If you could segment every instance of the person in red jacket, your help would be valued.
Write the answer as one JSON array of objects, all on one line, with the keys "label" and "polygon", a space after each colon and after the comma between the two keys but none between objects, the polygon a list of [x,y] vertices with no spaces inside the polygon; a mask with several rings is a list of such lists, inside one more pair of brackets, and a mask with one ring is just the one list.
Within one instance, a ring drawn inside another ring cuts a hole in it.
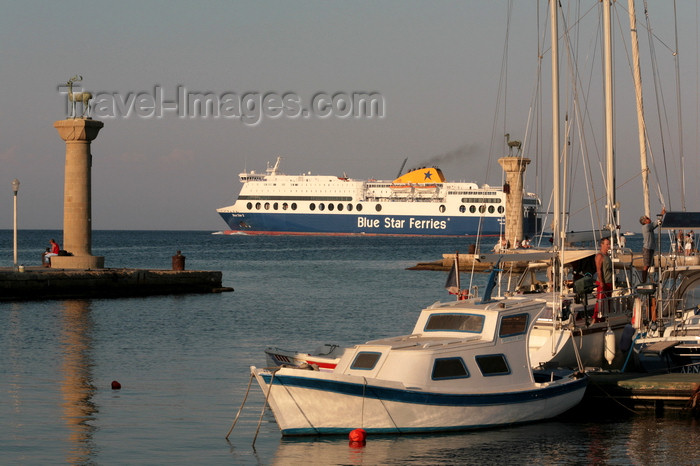
[{"label": "person in red jacket", "polygon": [[50,267],[50,259],[52,256],[56,256],[59,254],[60,248],[53,238],[51,239],[50,240],[50,246],[48,252],[44,254],[44,260],[47,267]]}]

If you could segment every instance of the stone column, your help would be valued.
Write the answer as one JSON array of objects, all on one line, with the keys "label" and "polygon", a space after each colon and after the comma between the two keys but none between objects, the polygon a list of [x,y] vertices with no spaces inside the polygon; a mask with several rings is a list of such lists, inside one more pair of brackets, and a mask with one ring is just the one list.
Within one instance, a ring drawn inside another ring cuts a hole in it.
[{"label": "stone column", "polygon": [[522,241],[523,237],[523,175],[527,166],[530,162],[530,159],[519,157],[503,157],[498,160],[506,174],[506,182],[509,187],[509,192],[506,196],[506,221],[505,234],[512,247]]},{"label": "stone column", "polygon": [[96,138],[100,129],[105,125],[100,121],[80,118],[55,121],[54,125],[60,136],[66,143],[66,153],[64,191],[64,205],[63,248],[74,256],[55,256],[50,260],[53,268],[87,269],[104,268],[104,257],[92,256],[91,251],[91,172],[92,158],[90,150],[91,141]]}]

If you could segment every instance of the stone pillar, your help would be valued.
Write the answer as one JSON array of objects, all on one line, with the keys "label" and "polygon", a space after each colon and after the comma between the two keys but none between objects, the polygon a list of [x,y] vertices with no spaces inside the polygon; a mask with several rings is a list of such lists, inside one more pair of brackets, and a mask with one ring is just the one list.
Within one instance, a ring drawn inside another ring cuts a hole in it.
[{"label": "stone pillar", "polygon": [[512,247],[522,241],[523,237],[523,175],[527,166],[530,162],[530,159],[519,157],[503,157],[498,160],[506,174],[506,182],[509,187],[509,193],[506,194],[506,221],[505,234]]},{"label": "stone pillar", "polygon": [[64,191],[64,205],[63,248],[74,256],[55,256],[50,260],[53,268],[91,269],[104,267],[104,257],[92,256],[91,251],[91,174],[92,158],[90,150],[91,141],[96,138],[100,129],[105,125],[100,121],[81,118],[56,121],[54,125],[60,136],[66,143],[66,153]]}]

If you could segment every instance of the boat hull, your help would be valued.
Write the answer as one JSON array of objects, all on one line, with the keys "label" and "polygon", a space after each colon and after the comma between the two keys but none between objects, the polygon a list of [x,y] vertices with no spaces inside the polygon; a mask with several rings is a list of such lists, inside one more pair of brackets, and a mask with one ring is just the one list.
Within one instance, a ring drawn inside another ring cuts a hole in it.
[{"label": "boat hull", "polygon": [[[497,235],[502,231],[504,218],[484,218],[465,216],[413,215],[366,215],[354,213],[318,214],[253,213],[219,212],[230,229],[227,233],[266,234],[317,235],[379,235],[402,236],[458,236]],[[536,230],[534,222],[530,222],[525,231],[533,234]]]},{"label": "boat hull", "polygon": [[463,394],[447,393],[431,393],[407,389],[400,384],[383,382],[378,380],[363,382],[364,378],[355,376],[341,376],[329,373],[283,369],[275,373],[274,380],[271,372],[250,367],[265,394],[273,382],[268,400],[283,435],[343,434],[360,427],[371,433],[418,433],[486,428],[538,421],[556,416],[575,406],[582,399],[588,379],[562,379],[546,384],[536,384],[528,389],[508,392]]}]

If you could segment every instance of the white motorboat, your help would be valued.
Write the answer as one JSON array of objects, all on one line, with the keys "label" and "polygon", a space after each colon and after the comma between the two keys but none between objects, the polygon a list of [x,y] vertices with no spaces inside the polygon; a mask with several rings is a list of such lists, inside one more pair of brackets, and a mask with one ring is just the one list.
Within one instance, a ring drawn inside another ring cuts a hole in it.
[{"label": "white motorboat", "polygon": [[588,379],[584,374],[558,370],[536,371],[532,369],[528,351],[528,339],[538,315],[547,305],[543,299],[522,296],[491,300],[487,289],[486,297],[445,303],[436,303],[421,312],[412,334],[372,341],[345,349],[336,367],[329,372],[289,367],[270,369],[251,367],[251,371],[265,394],[283,435],[309,435],[346,433],[356,428],[363,428],[368,432],[391,433],[429,432],[484,428],[537,421],[554,417],[575,406],[582,399]]}]

